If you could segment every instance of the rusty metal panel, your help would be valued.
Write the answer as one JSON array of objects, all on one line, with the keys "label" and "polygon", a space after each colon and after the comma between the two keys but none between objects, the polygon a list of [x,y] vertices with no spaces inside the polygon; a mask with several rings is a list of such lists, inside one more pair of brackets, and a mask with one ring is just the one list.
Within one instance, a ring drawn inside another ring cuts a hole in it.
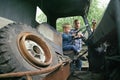
[{"label": "rusty metal panel", "polygon": [[53,27],[46,23],[43,23],[38,26],[37,27],[38,32],[42,34],[42,35],[49,40],[47,40],[50,44],[51,46],[52,44],[53,49],[58,53],[63,53],[62,48],[62,37],[60,33],[56,31]]},{"label": "rusty metal panel", "polygon": [[19,22],[33,26],[34,26],[35,22],[36,8],[37,4],[36,6],[35,2],[28,0],[0,0],[0,16],[11,20],[17,22]]},{"label": "rusty metal panel", "polygon": [[47,77],[42,80],[67,80],[68,76],[69,78],[70,72],[70,64],[67,64],[63,66],[54,72],[52,73],[47,76],[45,76]]}]

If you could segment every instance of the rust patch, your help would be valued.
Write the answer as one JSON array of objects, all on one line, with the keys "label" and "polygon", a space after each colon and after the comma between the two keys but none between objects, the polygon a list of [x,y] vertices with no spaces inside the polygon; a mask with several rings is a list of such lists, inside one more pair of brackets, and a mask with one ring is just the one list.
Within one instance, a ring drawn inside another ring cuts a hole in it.
[{"label": "rust patch", "polygon": [[67,80],[68,76],[69,78],[70,72],[70,64],[69,63],[67,64],[62,66],[57,70],[50,74],[46,76],[47,77],[42,80]]}]

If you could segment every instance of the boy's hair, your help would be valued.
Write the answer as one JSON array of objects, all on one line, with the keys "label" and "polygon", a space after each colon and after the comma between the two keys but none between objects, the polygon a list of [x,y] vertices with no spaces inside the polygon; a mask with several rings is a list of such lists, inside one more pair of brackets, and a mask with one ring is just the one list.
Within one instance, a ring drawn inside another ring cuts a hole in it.
[{"label": "boy's hair", "polygon": [[[61,26],[64,28],[70,27],[69,28],[72,26],[68,23],[65,23]],[[67,26],[68,25],[70,26]]]}]

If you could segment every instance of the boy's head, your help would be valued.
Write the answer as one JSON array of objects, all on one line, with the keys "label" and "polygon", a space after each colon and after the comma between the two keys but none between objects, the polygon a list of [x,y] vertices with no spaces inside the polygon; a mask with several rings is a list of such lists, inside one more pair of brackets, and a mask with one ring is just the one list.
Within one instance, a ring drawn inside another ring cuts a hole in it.
[{"label": "boy's head", "polygon": [[63,23],[63,32],[68,33],[70,32],[71,26],[69,23],[65,23],[64,25]]}]

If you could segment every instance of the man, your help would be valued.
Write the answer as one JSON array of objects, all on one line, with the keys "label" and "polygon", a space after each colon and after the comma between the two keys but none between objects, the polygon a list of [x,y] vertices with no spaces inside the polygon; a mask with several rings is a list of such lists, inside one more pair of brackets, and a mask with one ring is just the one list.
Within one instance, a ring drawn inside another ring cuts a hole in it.
[{"label": "man", "polygon": [[[82,40],[81,37],[84,35],[81,32],[78,32],[80,28],[80,21],[78,19],[74,20],[74,23],[73,24],[74,24],[74,29],[71,29],[70,33],[75,36],[76,35],[76,38],[74,39],[74,43],[78,48],[79,49],[79,52],[81,51],[82,48]],[[78,32],[78,33],[77,33]]]},{"label": "man", "polygon": [[[74,23],[73,24],[74,24],[74,29],[71,29],[70,33],[74,36],[76,36],[74,38],[73,44],[78,48],[78,51],[79,51],[77,55],[78,55],[82,48],[82,40],[81,37],[83,36],[81,32],[78,32],[80,28],[80,21],[78,19],[74,20]],[[78,70],[81,70],[81,64],[80,64],[81,63],[81,59],[77,59],[77,61],[76,61],[76,67],[78,68]],[[78,32],[78,33],[77,32]]]}]

